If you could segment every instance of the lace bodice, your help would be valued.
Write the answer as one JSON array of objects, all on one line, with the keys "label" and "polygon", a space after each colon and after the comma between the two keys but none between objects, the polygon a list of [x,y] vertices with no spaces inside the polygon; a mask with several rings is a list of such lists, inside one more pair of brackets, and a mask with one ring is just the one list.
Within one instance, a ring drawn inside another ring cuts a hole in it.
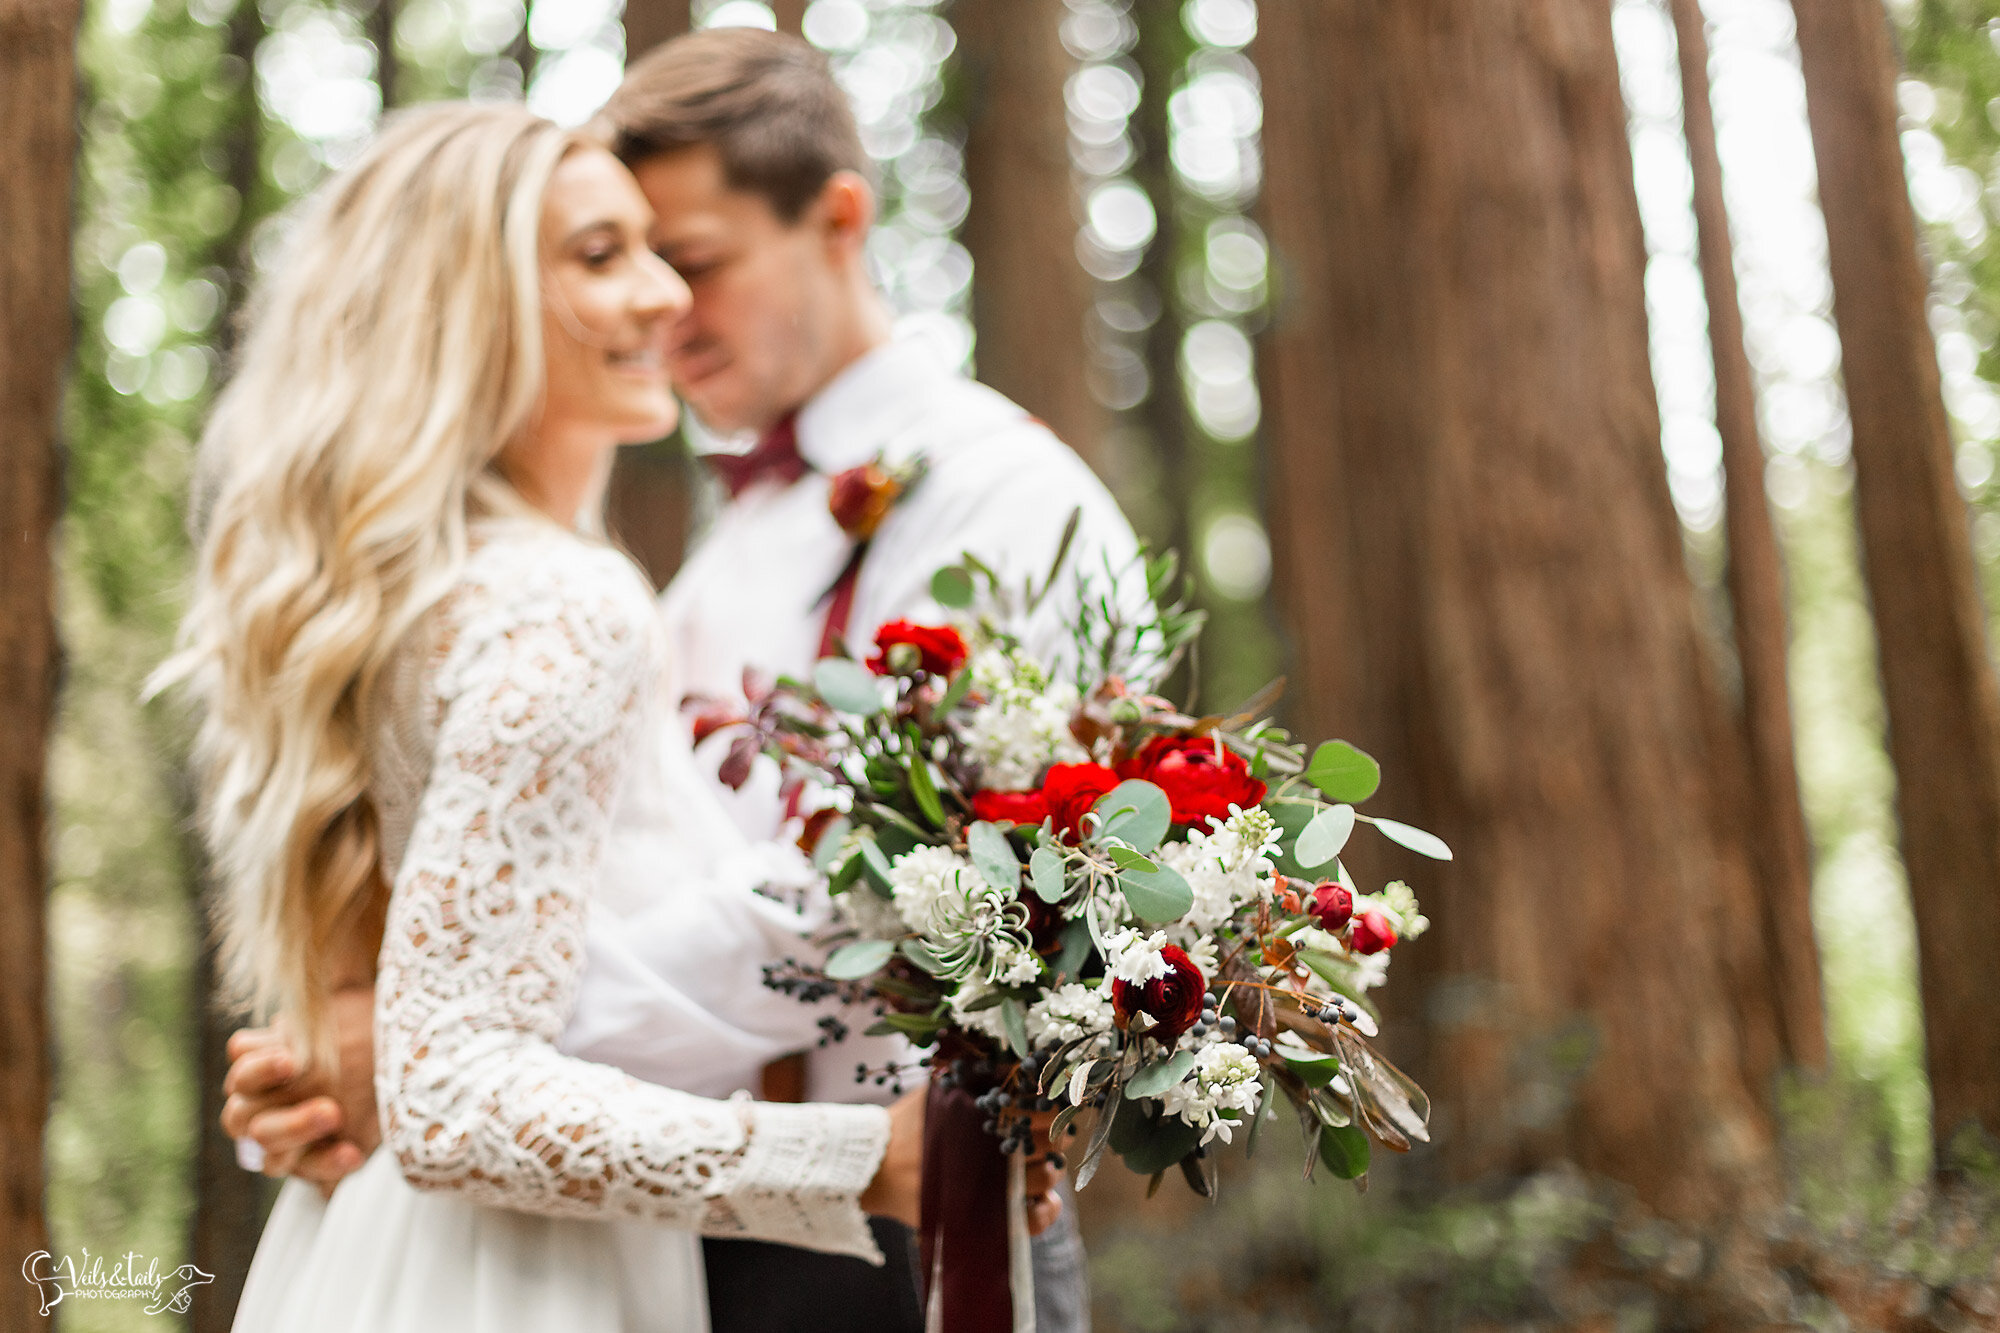
[{"label": "lace bodice", "polygon": [[385,1142],[414,1186],[460,1192],[483,1203],[558,1217],[639,1217],[710,1234],[754,1237],[880,1260],[855,1198],[876,1172],[889,1132],[880,1107],[714,1102],[639,1081],[615,1068],[563,1055],[556,1049],[585,968],[585,925],[617,791],[657,708],[662,639],[649,595],[629,561],[545,524],[489,523],[461,581],[412,636],[390,681],[373,788],[395,881],[377,981],[376,1078]]}]

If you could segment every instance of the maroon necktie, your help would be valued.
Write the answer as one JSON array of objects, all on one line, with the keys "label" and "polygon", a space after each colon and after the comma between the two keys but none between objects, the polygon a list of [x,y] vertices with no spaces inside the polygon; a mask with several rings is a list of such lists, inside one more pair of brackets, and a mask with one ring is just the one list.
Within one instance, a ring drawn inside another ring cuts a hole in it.
[{"label": "maroon necktie", "polygon": [[708,466],[725,486],[733,500],[752,486],[765,481],[775,481],[781,486],[788,486],[812,470],[799,451],[796,430],[796,413],[788,413],[767,431],[752,450],[744,454],[709,453],[703,456]]}]

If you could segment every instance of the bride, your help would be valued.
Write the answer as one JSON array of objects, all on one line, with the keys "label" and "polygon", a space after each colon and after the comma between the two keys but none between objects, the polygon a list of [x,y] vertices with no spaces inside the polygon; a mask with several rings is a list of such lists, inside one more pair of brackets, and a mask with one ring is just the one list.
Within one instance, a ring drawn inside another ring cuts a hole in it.
[{"label": "bride", "polygon": [[[650,593],[626,558],[585,535],[617,444],[657,438],[674,425],[661,344],[688,290],[646,247],[649,208],[610,154],[515,107],[445,105],[405,113],[313,200],[250,324],[240,369],[219,402],[202,446],[211,503],[194,601],[166,679],[184,681],[200,703],[204,825],[222,887],[222,955],[239,1000],[286,1017],[313,1061],[332,1061],[331,997],[375,973],[375,1077],[383,1144],[327,1202],[303,1182],[288,1183],[266,1229],[238,1311],[238,1329],[449,1333],[453,1330],[700,1330],[707,1326],[696,1233],[757,1238],[880,1260],[865,1214],[915,1221],[921,1094],[890,1108],[707,1101],[571,1055],[570,1032],[620,1029],[619,988],[602,984],[592,922],[646,878],[664,888],[684,869],[616,848],[617,813],[632,791],[662,789],[663,639]],[[646,1043],[627,1039],[620,1065],[645,1069]]]}]

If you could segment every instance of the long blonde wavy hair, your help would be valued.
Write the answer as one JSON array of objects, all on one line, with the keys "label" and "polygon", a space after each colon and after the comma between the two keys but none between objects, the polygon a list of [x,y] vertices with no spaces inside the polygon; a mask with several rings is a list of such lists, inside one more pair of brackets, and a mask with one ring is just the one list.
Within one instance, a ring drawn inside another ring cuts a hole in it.
[{"label": "long blonde wavy hair", "polygon": [[201,472],[210,490],[194,592],[177,653],[158,673],[156,685],[184,682],[202,711],[195,752],[202,791],[201,821],[219,882],[214,923],[230,998],[262,1017],[282,1013],[321,1060],[332,1050],[328,1006],[337,966],[378,942],[385,880],[377,821],[365,794],[384,672],[403,637],[452,585],[467,554],[470,521],[484,513],[525,511],[525,504],[499,474],[495,459],[532,421],[543,391],[541,215],[546,186],[559,161],[583,140],[515,106],[440,104],[397,114],[359,160],[315,193],[296,220],[287,256],[251,307],[239,368],[218,400],[201,442]]}]

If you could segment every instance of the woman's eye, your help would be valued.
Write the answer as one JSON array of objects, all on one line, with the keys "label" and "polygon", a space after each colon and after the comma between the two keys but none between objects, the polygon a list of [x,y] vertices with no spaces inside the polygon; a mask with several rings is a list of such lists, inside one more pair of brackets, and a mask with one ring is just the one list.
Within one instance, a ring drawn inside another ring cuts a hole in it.
[{"label": "woman's eye", "polygon": [[592,269],[601,269],[609,265],[617,257],[617,250],[613,248],[600,248],[584,251],[583,260],[586,266]]}]

